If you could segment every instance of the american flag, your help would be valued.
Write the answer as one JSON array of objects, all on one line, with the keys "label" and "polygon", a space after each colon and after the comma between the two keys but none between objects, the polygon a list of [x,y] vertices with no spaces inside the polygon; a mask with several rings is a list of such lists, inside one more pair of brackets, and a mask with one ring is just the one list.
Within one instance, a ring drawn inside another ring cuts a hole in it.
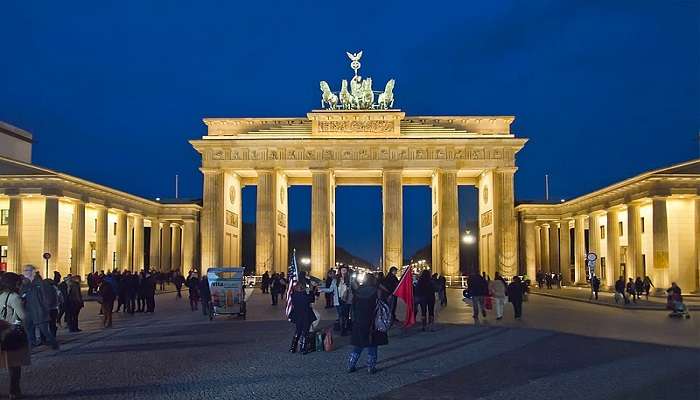
[{"label": "american flag", "polygon": [[286,296],[286,315],[289,319],[292,309],[292,298],[291,300],[292,287],[297,283],[298,279],[298,270],[296,260],[296,251],[297,250],[293,249],[293,253],[290,265],[288,271],[288,277],[287,275],[288,284]]}]

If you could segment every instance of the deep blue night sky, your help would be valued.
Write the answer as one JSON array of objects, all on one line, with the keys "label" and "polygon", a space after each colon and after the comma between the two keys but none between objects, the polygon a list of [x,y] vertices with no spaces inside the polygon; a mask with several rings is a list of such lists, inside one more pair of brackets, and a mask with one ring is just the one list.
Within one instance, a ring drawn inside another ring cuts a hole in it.
[{"label": "deep blue night sky", "polygon": [[[301,116],[319,104],[318,80],[336,83],[352,74],[344,51],[364,49],[362,74],[380,82],[396,77],[396,105],[411,115],[515,115],[514,133],[531,139],[518,157],[517,199],[543,198],[543,174],[549,173],[553,198],[570,198],[647,170],[697,157],[700,101],[700,4],[696,1],[586,1],[452,2],[364,1],[341,2],[126,1],[114,2],[2,2],[1,7],[0,119],[35,133],[35,163],[147,197],[173,197],[173,175],[180,174],[182,196],[202,196],[197,154],[186,141],[204,134],[203,117]],[[338,243],[375,262],[381,251],[381,196],[378,188],[340,188],[337,204],[348,208],[338,211]],[[429,192],[410,187],[406,192],[406,214],[411,233],[405,243],[408,254],[429,240]],[[291,229],[309,227],[309,210],[295,207],[290,218]],[[308,209],[310,196],[308,188],[293,188],[289,199]],[[475,219],[476,213],[462,200],[460,220]],[[255,198],[250,189],[243,199]]]}]

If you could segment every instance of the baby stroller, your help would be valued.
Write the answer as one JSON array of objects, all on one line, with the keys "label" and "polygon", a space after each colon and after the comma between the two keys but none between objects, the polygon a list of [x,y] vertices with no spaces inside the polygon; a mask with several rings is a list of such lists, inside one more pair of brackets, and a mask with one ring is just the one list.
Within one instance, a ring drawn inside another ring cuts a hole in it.
[{"label": "baby stroller", "polygon": [[680,318],[684,317],[689,320],[690,315],[686,306],[683,302],[681,296],[675,293],[668,295],[667,300],[667,308],[671,310],[669,317],[674,318]]}]

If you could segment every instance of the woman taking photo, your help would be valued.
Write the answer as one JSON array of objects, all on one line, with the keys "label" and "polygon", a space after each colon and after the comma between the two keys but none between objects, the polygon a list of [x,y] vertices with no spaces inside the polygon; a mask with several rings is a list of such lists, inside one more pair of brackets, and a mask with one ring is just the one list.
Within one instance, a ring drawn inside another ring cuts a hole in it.
[{"label": "woman taking photo", "polygon": [[366,274],[364,281],[354,292],[352,307],[353,309],[353,318],[351,342],[353,349],[349,355],[348,366],[348,372],[352,373],[356,371],[356,366],[362,351],[366,348],[368,352],[366,365],[369,373],[373,375],[376,371],[378,345],[379,346],[388,344],[388,336],[386,332],[379,331],[375,328],[375,324],[377,301],[377,289],[376,278],[370,274]]},{"label": "woman taking photo", "polygon": [[21,396],[20,382],[21,376],[21,366],[30,365],[30,352],[27,337],[22,325],[25,317],[25,311],[18,293],[23,278],[16,274],[8,272],[0,276],[0,316],[2,320],[0,328],[0,337],[2,337],[2,349],[0,349],[0,368],[8,368],[10,380],[9,399],[15,399]]}]

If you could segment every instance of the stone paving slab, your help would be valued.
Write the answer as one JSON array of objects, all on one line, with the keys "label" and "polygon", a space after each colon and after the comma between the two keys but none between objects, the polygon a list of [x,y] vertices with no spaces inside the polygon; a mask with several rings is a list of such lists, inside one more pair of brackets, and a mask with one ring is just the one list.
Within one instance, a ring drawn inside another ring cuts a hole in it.
[{"label": "stone paving slab", "polygon": [[[560,289],[556,288],[550,289],[534,287],[530,289],[532,294],[547,296],[575,301],[581,301],[598,305],[628,309],[667,311],[665,298],[657,296],[650,296],[648,300],[644,297],[635,302],[631,301],[625,305],[623,301],[615,304],[613,292],[599,292],[599,300],[592,299],[590,289],[588,288],[565,287]],[[691,296],[684,296],[684,302],[690,311],[700,310],[700,304],[697,299]]]}]

